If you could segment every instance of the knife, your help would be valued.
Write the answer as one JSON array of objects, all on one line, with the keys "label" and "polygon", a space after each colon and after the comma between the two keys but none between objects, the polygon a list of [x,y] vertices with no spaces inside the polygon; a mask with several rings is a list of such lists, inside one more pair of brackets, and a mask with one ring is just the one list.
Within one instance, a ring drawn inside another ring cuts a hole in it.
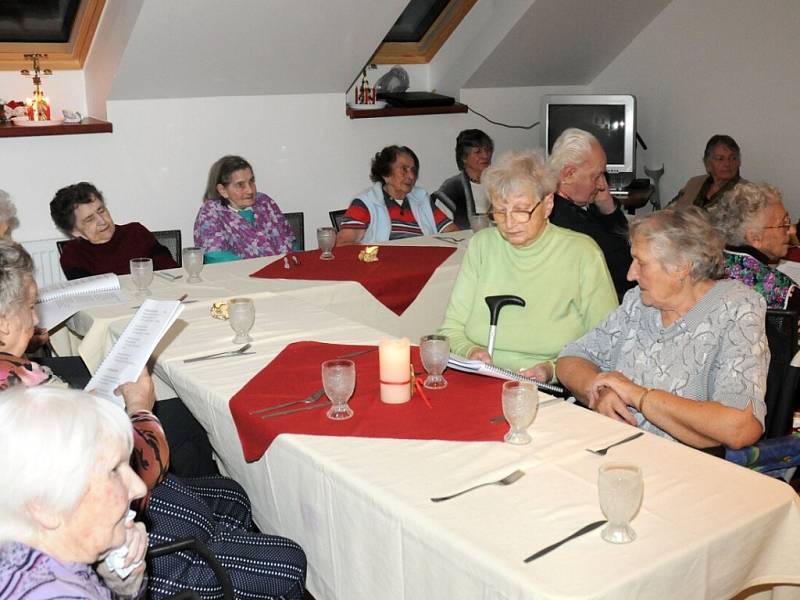
[{"label": "knife", "polygon": [[332,405],[327,399],[324,403],[287,410],[274,412],[269,413],[261,416],[262,419],[266,419],[278,416],[287,415],[306,411],[319,408],[323,408]]},{"label": "knife", "polygon": [[524,560],[526,564],[540,557],[545,555],[571,540],[586,534],[594,530],[607,523],[607,520],[600,520],[589,524],[570,535],[557,542],[538,551]]}]

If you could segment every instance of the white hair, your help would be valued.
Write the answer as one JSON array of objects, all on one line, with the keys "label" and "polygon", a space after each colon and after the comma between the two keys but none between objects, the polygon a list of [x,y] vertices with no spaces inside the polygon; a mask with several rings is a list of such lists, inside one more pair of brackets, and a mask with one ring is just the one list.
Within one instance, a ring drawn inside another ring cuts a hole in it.
[{"label": "white hair", "polygon": [[45,386],[28,388],[20,385],[0,393],[0,487],[3,491],[0,495],[0,543],[8,541],[30,542],[35,538],[38,528],[27,508],[33,502],[44,508],[66,516],[76,508],[87,491],[92,474],[100,454],[108,451],[107,436],[125,443],[130,451],[133,445],[131,421],[122,408],[107,400],[81,391]]},{"label": "white hair", "polygon": [[599,146],[598,140],[589,132],[576,128],[568,128],[562,132],[555,142],[552,148],[549,159],[549,164],[556,176],[560,176],[561,170],[567,165],[580,166],[589,160],[594,146]]},{"label": "white hair", "polygon": [[1,189],[0,190],[0,222],[8,222],[8,230],[5,237],[9,237],[12,230],[18,227],[19,222],[16,216],[17,210],[8,193]]}]

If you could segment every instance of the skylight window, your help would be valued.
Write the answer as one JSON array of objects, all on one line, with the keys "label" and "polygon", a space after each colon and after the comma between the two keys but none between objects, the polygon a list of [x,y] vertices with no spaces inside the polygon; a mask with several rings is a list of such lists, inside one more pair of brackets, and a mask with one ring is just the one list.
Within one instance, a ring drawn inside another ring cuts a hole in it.
[{"label": "skylight window", "polygon": [[445,42],[477,0],[411,0],[385,38],[370,62],[378,64],[399,64],[428,63]]},{"label": "skylight window", "polygon": [[0,5],[0,42],[43,43],[68,43],[78,9],[80,4],[80,0],[38,0],[34,2],[27,0],[4,0]]}]

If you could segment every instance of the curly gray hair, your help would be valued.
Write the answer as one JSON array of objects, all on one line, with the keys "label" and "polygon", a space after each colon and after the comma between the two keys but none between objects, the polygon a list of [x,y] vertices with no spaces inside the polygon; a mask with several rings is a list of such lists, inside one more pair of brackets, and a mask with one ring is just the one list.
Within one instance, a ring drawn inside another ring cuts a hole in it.
[{"label": "curly gray hair", "polygon": [[8,228],[5,237],[10,237],[10,232],[18,226],[19,222],[16,216],[17,210],[8,193],[0,189],[0,222],[7,222]]},{"label": "curly gray hair", "polygon": [[506,152],[493,164],[484,171],[481,180],[491,203],[501,203],[513,196],[529,194],[540,200],[553,193],[557,185],[557,178],[551,171],[540,154],[531,150]]},{"label": "curly gray hair", "polygon": [[708,210],[712,223],[724,237],[727,244],[737,246],[749,244],[745,237],[748,230],[757,229],[764,226],[768,217],[765,210],[774,203],[782,203],[782,194],[777,188],[765,183],[739,183],[726,193]]},{"label": "curly gray hair", "polygon": [[632,242],[637,239],[647,243],[650,251],[665,269],[675,268],[687,263],[691,264],[689,276],[693,281],[714,280],[724,278],[723,236],[711,223],[707,213],[700,208],[692,206],[681,210],[667,209],[655,212],[636,219],[630,224],[630,238]]},{"label": "curly gray hair", "polygon": [[589,160],[594,145],[600,145],[595,136],[588,132],[577,128],[568,128],[561,133],[555,142],[550,153],[549,164],[558,178],[564,166],[569,165],[579,166]]},{"label": "curly gray hair", "polygon": [[7,315],[12,314],[23,306],[26,300],[27,285],[34,280],[34,266],[32,258],[22,246],[10,240],[0,238],[0,315]]}]

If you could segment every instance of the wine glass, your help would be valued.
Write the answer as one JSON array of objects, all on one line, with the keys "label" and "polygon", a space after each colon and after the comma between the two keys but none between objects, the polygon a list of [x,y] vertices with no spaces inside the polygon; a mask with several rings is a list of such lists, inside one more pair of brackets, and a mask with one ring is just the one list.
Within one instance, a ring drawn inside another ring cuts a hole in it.
[{"label": "wine glass", "polygon": [[629,522],[637,513],[643,497],[643,480],[641,468],[635,464],[625,463],[605,463],[599,467],[598,476],[598,486],[599,500],[602,511],[608,520],[608,524],[601,530],[601,537],[608,542],[619,544],[628,543],[636,539],[636,534]]},{"label": "wine glass", "polygon": [[153,264],[151,258],[135,258],[130,260],[129,265],[130,274],[137,291],[137,296],[146,296],[150,295],[149,287],[153,278]]},{"label": "wine glass", "polygon": [[425,369],[429,374],[424,383],[424,387],[428,389],[442,389],[447,387],[447,382],[442,374],[446,368],[449,357],[449,341],[448,337],[441,335],[428,335],[421,338],[420,347],[420,354],[423,365]]},{"label": "wine glass", "polygon": [[203,281],[199,276],[199,275],[203,268],[204,254],[203,249],[198,247],[187,247],[182,250],[182,258],[183,266],[188,275],[187,283],[195,283]]},{"label": "wine glass", "polygon": [[228,310],[229,322],[236,335],[233,339],[233,344],[250,343],[252,339],[248,334],[254,324],[255,316],[255,310],[252,298],[234,298],[228,301]]},{"label": "wine glass", "polygon": [[490,222],[488,216],[485,214],[469,214],[468,219],[471,230],[475,233],[490,226]]},{"label": "wine glass", "polygon": [[354,362],[350,360],[340,359],[326,361],[322,363],[322,380],[325,393],[330,400],[332,405],[325,415],[331,420],[343,420],[351,418],[354,414],[347,403],[354,390],[356,373]]},{"label": "wine glass", "polygon": [[332,251],[336,241],[336,230],[332,227],[321,227],[317,229],[317,239],[319,248],[322,252],[320,256],[320,260],[330,260],[334,259],[334,255]]},{"label": "wine glass", "polygon": [[538,388],[534,383],[518,381],[507,381],[503,384],[502,393],[502,402],[503,414],[510,426],[509,432],[504,437],[505,442],[520,445],[529,443],[532,439],[526,430],[534,420],[538,410]]}]

